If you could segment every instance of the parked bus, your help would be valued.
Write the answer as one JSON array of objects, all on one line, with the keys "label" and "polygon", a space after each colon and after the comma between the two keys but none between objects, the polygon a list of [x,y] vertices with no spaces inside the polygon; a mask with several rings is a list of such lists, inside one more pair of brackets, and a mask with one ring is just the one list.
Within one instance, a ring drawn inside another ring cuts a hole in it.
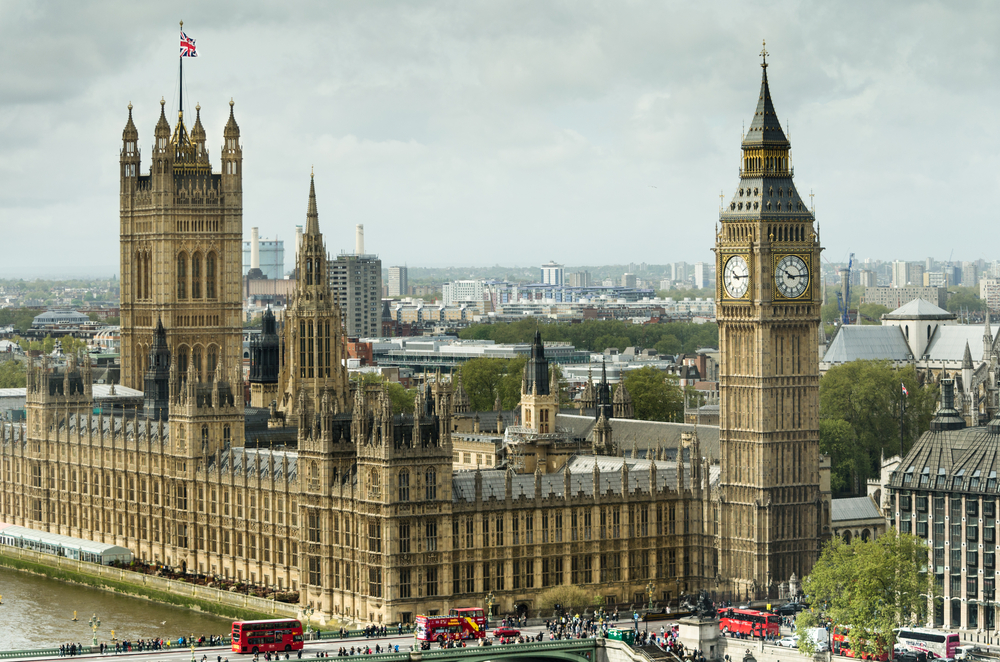
[{"label": "parked bus", "polygon": [[935,658],[955,658],[958,648],[961,644],[958,633],[951,633],[929,628],[901,628],[895,630],[897,642],[904,647],[911,650],[927,653],[929,658],[932,654]]},{"label": "parked bus", "polygon": [[[468,639],[480,639],[485,637],[485,616],[482,623],[477,622],[477,616],[456,615],[454,612],[464,611],[456,609],[448,616],[417,616],[415,620],[416,629],[414,635],[417,641],[424,642],[435,642],[454,641]],[[482,609],[474,611],[479,611],[482,616]]]},{"label": "parked bus", "polygon": [[234,621],[232,629],[232,650],[239,653],[286,652],[301,650],[303,646],[303,633],[300,621],[287,619],[275,619],[256,621]]},{"label": "parked bus", "polygon": [[865,650],[855,651],[852,647],[849,638],[850,625],[838,625],[834,627],[831,639],[833,653],[841,656],[884,662],[889,659],[888,650],[884,645],[879,647],[879,653],[871,653]]},{"label": "parked bus", "polygon": [[750,609],[720,608],[718,612],[720,623],[720,629],[724,634],[737,633],[744,634],[754,637],[762,637],[766,635],[780,636],[780,628],[781,618],[777,615]]}]

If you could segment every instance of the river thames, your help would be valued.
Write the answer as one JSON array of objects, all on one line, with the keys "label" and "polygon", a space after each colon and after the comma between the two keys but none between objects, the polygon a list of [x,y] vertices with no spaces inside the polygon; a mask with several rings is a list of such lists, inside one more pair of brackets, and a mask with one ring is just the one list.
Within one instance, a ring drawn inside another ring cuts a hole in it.
[{"label": "river thames", "polygon": [[[101,622],[98,632],[98,641],[111,642],[113,629],[118,640],[162,638],[174,641],[180,636],[224,635],[231,631],[231,621],[199,612],[68,583],[0,567],[0,620],[7,625],[0,629],[0,650],[16,650],[34,648],[56,647],[65,643],[91,644],[93,633],[88,622],[95,613]],[[76,609],[78,622],[72,621]]]}]

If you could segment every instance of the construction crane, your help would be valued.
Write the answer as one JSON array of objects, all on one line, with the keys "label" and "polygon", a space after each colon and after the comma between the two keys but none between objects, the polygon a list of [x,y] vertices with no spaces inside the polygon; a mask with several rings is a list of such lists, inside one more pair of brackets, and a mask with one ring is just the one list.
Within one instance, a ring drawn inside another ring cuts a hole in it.
[{"label": "construction crane", "polygon": [[851,297],[850,293],[851,277],[851,273],[855,254],[851,252],[846,272],[846,276],[842,278],[842,288],[837,294],[838,306],[841,316],[841,325],[850,325],[850,311]]}]

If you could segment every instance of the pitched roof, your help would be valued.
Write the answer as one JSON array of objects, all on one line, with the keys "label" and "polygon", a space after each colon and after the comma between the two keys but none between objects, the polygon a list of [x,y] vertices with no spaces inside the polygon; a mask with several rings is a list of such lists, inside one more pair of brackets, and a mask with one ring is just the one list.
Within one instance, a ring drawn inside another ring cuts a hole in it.
[{"label": "pitched roof", "polygon": [[890,312],[882,316],[883,319],[956,319],[955,314],[941,308],[923,299],[917,298]]},{"label": "pitched roof", "polygon": [[[697,431],[702,454],[711,460],[719,460],[719,430],[718,426],[681,423],[612,418],[610,422],[613,433],[613,440],[619,449],[631,449],[634,444],[640,451],[655,450],[661,446],[668,450],[674,450],[679,447],[682,433]],[[592,441],[592,433],[595,422],[594,417],[565,414],[558,414],[556,418],[557,429],[564,430],[574,438]]]},{"label": "pitched roof", "polygon": [[985,325],[939,325],[925,351],[931,362],[937,361],[962,362],[967,344],[970,350],[970,357],[975,365],[983,360],[983,338],[985,331]]},{"label": "pitched roof", "polygon": [[893,361],[905,361],[913,359],[901,327],[893,326],[847,325],[840,328],[823,358],[823,363],[845,363],[859,359],[870,360],[887,359]]},{"label": "pitched roof", "polygon": [[831,502],[831,522],[856,520],[875,519],[884,520],[884,517],[871,497],[867,496],[863,497],[834,499]]}]

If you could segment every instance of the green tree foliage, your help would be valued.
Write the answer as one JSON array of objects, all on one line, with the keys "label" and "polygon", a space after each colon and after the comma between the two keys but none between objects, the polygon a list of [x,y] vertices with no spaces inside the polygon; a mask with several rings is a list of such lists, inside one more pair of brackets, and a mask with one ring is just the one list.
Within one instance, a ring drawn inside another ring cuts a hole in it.
[{"label": "green tree foliage", "polygon": [[629,346],[660,349],[660,342],[666,353],[693,352],[702,347],[718,347],[718,326],[712,323],[700,324],[685,322],[640,325],[617,321],[588,321],[576,324],[540,323],[536,320],[528,319],[510,323],[472,325],[458,332],[462,339],[492,340],[498,343],[530,343],[537,328],[546,342],[568,342],[578,349],[595,352],[603,352],[606,348],[615,347],[622,350]]},{"label": "green tree foliage", "polygon": [[926,618],[927,596],[931,591],[930,576],[920,571],[927,563],[927,542],[910,535],[901,535],[891,528],[886,534],[874,540],[866,541],[856,538],[849,544],[835,537],[824,548],[818,561],[802,585],[814,610],[820,608],[833,623],[852,625],[848,634],[852,649],[876,653],[879,649],[892,651],[895,640],[893,629],[915,620],[922,623]]},{"label": "green tree foliage", "polygon": [[16,360],[8,360],[0,362],[0,388],[18,388],[26,386],[26,368],[24,363]]},{"label": "green tree foliage", "polygon": [[[879,476],[880,458],[907,452],[915,439],[927,429],[935,411],[938,395],[937,385],[920,386],[913,366],[897,369],[887,361],[863,361],[859,360],[830,369],[820,381],[820,451],[832,457],[833,483],[841,488],[838,494],[860,494],[867,478]],[[905,384],[909,393],[902,422],[903,449],[900,449],[900,402],[903,398],[901,384]],[[847,428],[829,421],[847,423]]]},{"label": "green tree foliage", "polygon": [[391,402],[393,414],[413,413],[416,388],[406,389],[400,383],[389,380],[378,373],[367,372],[351,374],[352,381],[368,385],[384,385],[388,393]]},{"label": "green tree foliage", "polygon": [[87,341],[69,336],[65,336],[60,339],[62,350],[64,354],[77,354],[81,352],[88,352]]},{"label": "green tree foliage", "polygon": [[819,620],[816,613],[812,608],[798,613],[795,620],[795,629],[800,635],[798,643],[798,648],[801,653],[811,656],[815,653],[815,643],[810,637],[805,634],[811,628],[819,626]]},{"label": "green tree foliage", "polygon": [[881,324],[881,316],[892,311],[888,307],[877,304],[869,303],[859,305],[859,316],[858,323],[865,324],[877,325]]},{"label": "green tree foliage", "polygon": [[635,418],[642,420],[667,421],[680,422],[683,418],[683,404],[684,396],[677,376],[666,374],[650,365],[636,370],[627,371],[624,376],[624,383],[632,399]]},{"label": "green tree foliage", "polygon": [[20,332],[24,332],[30,329],[34,317],[40,314],[38,310],[34,310],[19,308],[4,308],[0,310],[0,326],[4,326],[13,325],[16,331]]},{"label": "green tree foliage", "polygon": [[947,310],[951,312],[958,312],[967,310],[973,312],[986,310],[986,302],[981,299],[979,295],[979,288],[975,287],[958,287],[949,288],[946,306]]},{"label": "green tree foliage", "polygon": [[513,409],[520,401],[520,391],[526,357],[520,356],[511,359],[495,358],[475,358],[462,365],[461,372],[464,387],[470,399],[470,406],[473,411],[489,411],[493,410],[497,394],[501,397],[502,405],[505,410]]}]

